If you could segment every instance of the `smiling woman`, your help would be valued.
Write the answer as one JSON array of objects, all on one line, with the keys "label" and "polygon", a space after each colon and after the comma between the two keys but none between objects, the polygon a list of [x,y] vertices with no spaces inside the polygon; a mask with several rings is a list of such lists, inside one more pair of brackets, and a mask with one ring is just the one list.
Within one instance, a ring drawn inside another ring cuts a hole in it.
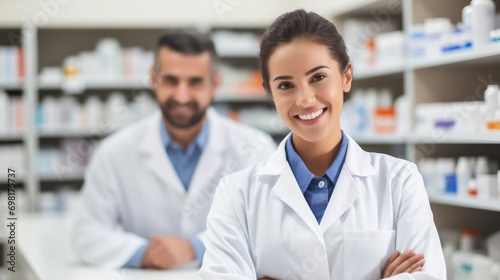
[{"label": "smiling woman", "polygon": [[350,279],[372,280],[384,278],[397,279],[446,279],[446,271],[440,243],[422,179],[414,164],[382,154],[364,152],[356,142],[342,131],[339,123],[345,94],[350,91],[352,82],[352,67],[342,38],[333,24],[315,13],[297,10],[281,16],[269,27],[263,37],[260,56],[264,87],[273,99],[279,116],[292,132],[281,143],[277,150],[264,162],[221,179],[207,223],[206,252],[200,274],[204,279]]},{"label": "smiling woman", "polygon": [[[340,117],[343,101],[343,92],[349,92],[351,85],[352,77],[350,64],[341,72],[339,63],[332,59],[324,59],[330,56],[327,48],[310,40],[299,40],[294,42],[280,46],[269,58],[269,73],[272,80],[270,84],[270,91],[280,117],[293,132],[292,136],[294,146],[298,151],[300,146],[308,146],[308,142],[318,142],[316,146],[326,148],[319,153],[325,154],[333,150],[332,144],[341,142]],[[316,174],[322,176],[331,163],[331,158],[326,161],[323,170]]]}]

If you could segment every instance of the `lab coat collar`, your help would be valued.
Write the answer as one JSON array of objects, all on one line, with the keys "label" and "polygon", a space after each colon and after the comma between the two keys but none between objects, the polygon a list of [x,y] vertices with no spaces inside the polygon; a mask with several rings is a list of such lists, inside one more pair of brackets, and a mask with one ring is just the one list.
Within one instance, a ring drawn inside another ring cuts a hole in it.
[{"label": "lab coat collar", "polygon": [[280,144],[277,150],[271,155],[263,166],[257,170],[256,175],[261,176],[269,175],[274,176],[279,176],[272,190],[276,195],[280,199],[294,210],[315,234],[322,243],[324,242],[323,235],[351,206],[359,196],[360,192],[359,187],[354,180],[354,176],[368,176],[375,175],[375,169],[371,164],[368,154],[360,148],[354,140],[347,135],[349,140],[347,153],[344,165],[341,170],[336,186],[321,222],[319,226],[313,213],[307,203],[294,177],[286,158],[285,144],[291,136],[291,132]]},{"label": "lab coat collar", "polygon": [[[162,148],[164,151],[164,144],[162,143],[162,139],[161,132],[158,128],[163,120],[162,115],[160,111],[156,112],[150,117],[149,126],[140,145],[140,150],[147,154],[158,154],[158,143]],[[220,133],[219,121],[221,117],[218,114],[212,107],[207,109],[207,122],[211,124],[208,127],[208,142],[204,144],[205,147],[209,146],[216,151],[222,151],[224,146],[224,142],[220,141],[220,137],[217,137],[217,133]]]},{"label": "lab coat collar", "polygon": [[376,174],[375,169],[371,163],[368,153],[363,150],[350,136],[346,134],[349,140],[349,144],[345,161],[344,165],[349,169],[351,175],[356,176],[365,177],[372,176]]},{"label": "lab coat collar", "polygon": [[[173,189],[183,197],[187,193],[181,181],[167,155],[163,152],[164,148],[161,137],[159,127],[162,121],[162,117],[161,112],[155,112],[147,122],[148,126],[144,135],[143,139],[139,144],[139,150],[144,154],[150,158],[149,163],[149,167],[156,175],[160,177],[162,181],[171,185]],[[214,171],[218,169],[221,160],[219,154],[223,151],[225,143],[224,139],[220,139],[222,134],[220,125],[221,117],[216,113],[214,109],[210,108],[207,111],[207,118],[210,123],[208,141],[204,150],[201,156],[189,187],[190,190],[197,189],[201,183],[200,178],[203,172],[199,171],[199,166],[203,166],[205,172],[209,170]]]},{"label": "lab coat collar", "polygon": [[[201,129],[193,142],[189,145],[187,149],[182,148],[184,152],[188,154],[193,153],[191,152],[197,148],[201,151],[205,148],[208,141],[209,122],[208,117]],[[162,121],[160,127],[162,142],[164,146],[165,150],[167,150],[170,148],[176,149],[178,147],[182,147],[182,145],[171,138],[171,136],[163,122]]]},{"label": "lab coat collar", "polygon": [[[368,154],[347,134],[345,134],[349,140],[347,152],[344,165],[350,172],[351,176],[358,176],[363,177],[368,176],[372,176],[376,174],[375,170],[371,163]],[[278,148],[268,159],[264,165],[257,170],[256,175],[280,175],[286,167],[289,167],[286,157],[285,147],[289,137],[292,137],[290,132],[281,142]]]}]

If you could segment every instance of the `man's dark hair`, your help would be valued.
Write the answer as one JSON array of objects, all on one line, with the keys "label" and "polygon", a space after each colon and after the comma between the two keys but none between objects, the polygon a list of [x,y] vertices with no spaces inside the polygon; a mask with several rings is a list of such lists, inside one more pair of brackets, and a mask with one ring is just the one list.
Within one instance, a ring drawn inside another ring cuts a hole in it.
[{"label": "man's dark hair", "polygon": [[190,30],[173,30],[164,34],[158,39],[155,52],[154,70],[159,70],[159,61],[158,56],[160,49],[165,47],[177,52],[187,55],[198,55],[207,51],[210,53],[212,60],[212,75],[215,75],[218,69],[218,58],[214,43],[209,35]]}]

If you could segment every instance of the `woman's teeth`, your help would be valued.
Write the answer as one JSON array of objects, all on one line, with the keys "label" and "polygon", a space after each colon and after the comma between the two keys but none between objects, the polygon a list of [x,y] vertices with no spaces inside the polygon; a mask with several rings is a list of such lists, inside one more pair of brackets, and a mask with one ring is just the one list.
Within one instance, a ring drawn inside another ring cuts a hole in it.
[{"label": "woman's teeth", "polygon": [[298,115],[298,118],[302,120],[312,120],[316,118],[321,115],[324,109],[320,109],[310,114],[302,115]]}]

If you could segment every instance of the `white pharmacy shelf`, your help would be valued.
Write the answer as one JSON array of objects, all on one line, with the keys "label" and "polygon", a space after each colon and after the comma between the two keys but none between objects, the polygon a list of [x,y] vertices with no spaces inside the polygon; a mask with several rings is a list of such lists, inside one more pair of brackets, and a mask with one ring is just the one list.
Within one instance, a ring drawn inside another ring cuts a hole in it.
[{"label": "white pharmacy shelf", "polygon": [[[110,89],[142,89],[146,90],[150,89],[149,81],[145,80],[143,81],[112,81],[92,82],[88,82],[84,83],[84,88],[88,90],[89,89],[105,89],[103,90]],[[63,83],[46,83],[40,82],[38,89],[43,90],[59,90],[63,88]]]},{"label": "white pharmacy shelf", "polygon": [[437,132],[433,134],[414,134],[409,137],[409,142],[417,144],[431,143],[438,144],[463,144],[500,144],[500,132],[485,132],[455,133]]},{"label": "white pharmacy shelf", "polygon": [[373,78],[386,76],[394,74],[403,74],[406,66],[403,63],[399,64],[382,65],[378,64],[373,66],[361,66],[357,67],[356,64],[353,68],[354,74],[354,79],[356,80]]},{"label": "white pharmacy shelf", "polygon": [[481,49],[475,50],[470,50],[458,51],[453,53],[441,55],[441,56],[433,58],[426,58],[419,60],[414,60],[410,62],[410,68],[415,70],[436,67],[441,66],[452,65],[454,66],[458,64],[471,65],[495,64],[498,65],[500,64],[500,43],[495,43]]},{"label": "white pharmacy shelf", "polygon": [[63,174],[60,176],[58,176],[54,174],[41,174],[43,175],[39,175],[39,180],[42,182],[57,182],[76,181],[83,181],[84,177],[84,174]]},{"label": "white pharmacy shelf", "polygon": [[91,130],[73,131],[61,130],[59,131],[41,132],[37,135],[41,138],[75,138],[96,137],[104,137],[109,135],[116,130],[107,131],[103,131],[96,129],[89,129]]},{"label": "white pharmacy shelf", "polygon": [[335,1],[318,1],[320,6],[318,8],[320,12],[323,9],[327,9],[333,17],[344,17],[353,16],[361,14],[367,14],[373,11],[380,10],[394,9],[394,5],[399,3],[393,0],[339,0]]},{"label": "white pharmacy shelf", "polygon": [[251,51],[241,52],[242,51],[235,52],[225,51],[218,54],[218,56],[222,59],[253,59],[258,60],[259,58],[259,49],[256,50],[252,52]]},{"label": "white pharmacy shelf", "polygon": [[487,200],[474,198],[460,197],[449,195],[429,195],[430,202],[440,204],[455,206],[492,211],[500,212],[500,200]]},{"label": "white pharmacy shelf", "polygon": [[16,177],[14,179],[2,176],[1,178],[0,176],[0,185],[2,184],[6,185],[8,184],[8,180],[11,179],[16,182],[14,183],[17,184],[23,184],[24,182],[24,178],[22,177],[20,177],[16,175]]},{"label": "white pharmacy shelf", "polygon": [[0,82],[0,89],[9,90],[22,90],[23,88],[23,83],[21,82]]},{"label": "white pharmacy shelf", "polygon": [[418,70],[444,66],[469,65],[500,65],[500,43],[496,43],[479,50],[470,50],[460,51],[431,58],[415,59],[411,59],[410,62],[402,62],[401,64],[365,66],[358,66],[354,65],[354,79],[359,80],[380,77],[396,74],[404,73],[406,69],[411,70]]},{"label": "white pharmacy shelf", "polygon": [[[247,94],[241,93],[238,94],[238,90],[225,89],[218,92],[214,102],[224,103],[225,102],[229,103],[233,102],[248,103],[263,103],[269,101],[266,97],[266,93],[263,91],[248,92]],[[90,82],[85,84],[85,90],[115,90],[124,89],[145,90],[150,90],[151,88],[147,80],[143,81],[138,81],[96,82]],[[41,90],[61,90],[64,86],[60,83],[40,83],[39,88]]]},{"label": "white pharmacy shelf", "polygon": [[[397,134],[375,134],[371,133],[363,134],[357,134],[346,132],[357,142],[361,144],[402,144],[406,143],[419,144],[426,144],[430,143],[439,144],[500,144],[500,132],[487,132],[455,133],[437,132],[434,134],[425,134],[419,133],[403,135]],[[105,131],[97,129],[93,129],[77,131],[59,130],[41,132],[37,133],[40,138],[74,138],[97,137],[105,137],[118,130]],[[228,96],[220,99],[216,99],[216,102],[223,103],[265,103],[270,102],[267,98],[255,97],[242,97],[238,96],[232,97]],[[5,141],[22,141],[22,135],[0,135],[0,142]],[[272,134],[283,135],[290,131],[286,128],[275,130],[271,130],[268,128],[260,128]]]},{"label": "white pharmacy shelf", "polygon": [[230,91],[224,91],[217,95],[216,97],[214,101],[214,102],[219,103],[264,103],[269,102],[270,104],[271,100],[270,99],[266,97],[264,92],[258,94],[246,95],[239,95],[231,94],[227,93]]},{"label": "white pharmacy shelf", "polygon": [[0,133],[0,142],[11,141],[22,141],[23,139],[23,135],[19,133]]},{"label": "white pharmacy shelf", "polygon": [[395,134],[349,134],[357,143],[362,144],[402,144],[406,143],[406,139],[404,136]]}]

